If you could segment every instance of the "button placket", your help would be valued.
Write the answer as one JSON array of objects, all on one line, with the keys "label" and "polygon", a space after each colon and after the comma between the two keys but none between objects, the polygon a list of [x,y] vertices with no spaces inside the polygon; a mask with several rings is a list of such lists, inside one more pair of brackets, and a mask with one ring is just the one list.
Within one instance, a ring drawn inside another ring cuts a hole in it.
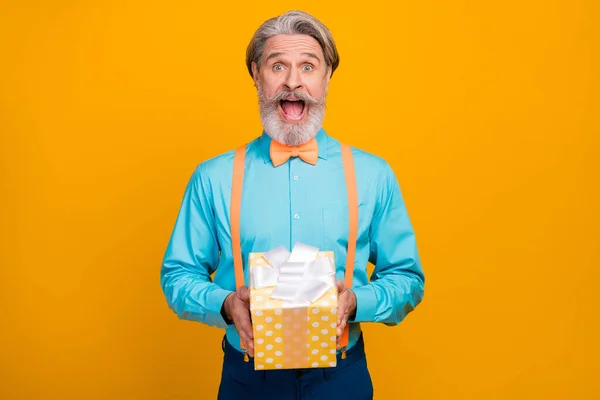
[{"label": "button placket", "polygon": [[290,210],[289,208],[291,223],[290,241],[291,240],[290,247],[296,242],[297,231],[300,216],[297,211],[297,207],[296,200],[297,197],[296,192],[298,189],[297,185],[296,180],[297,175],[295,169],[296,159],[291,159],[289,165],[290,165],[289,174],[289,182],[290,204]]},{"label": "button placket", "polygon": [[[292,177],[293,181],[297,181],[299,179],[297,174],[294,173],[293,168],[290,170],[290,174]],[[295,196],[295,193],[297,189],[297,186],[293,185],[293,182],[291,190],[292,196]],[[296,211],[293,215],[293,219],[295,220],[299,220],[300,218],[300,216]]]}]

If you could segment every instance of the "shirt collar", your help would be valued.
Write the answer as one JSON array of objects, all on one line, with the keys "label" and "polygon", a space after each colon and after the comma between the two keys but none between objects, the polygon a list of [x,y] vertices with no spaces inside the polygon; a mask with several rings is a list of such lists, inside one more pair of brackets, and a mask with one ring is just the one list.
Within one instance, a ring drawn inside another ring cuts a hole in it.
[{"label": "shirt collar", "polygon": [[[327,160],[328,137],[323,128],[321,128],[317,133],[315,137],[317,141],[318,147],[318,157],[321,159]],[[263,157],[265,163],[271,162],[270,155],[270,148],[271,138],[264,130],[260,140],[260,147]]]}]

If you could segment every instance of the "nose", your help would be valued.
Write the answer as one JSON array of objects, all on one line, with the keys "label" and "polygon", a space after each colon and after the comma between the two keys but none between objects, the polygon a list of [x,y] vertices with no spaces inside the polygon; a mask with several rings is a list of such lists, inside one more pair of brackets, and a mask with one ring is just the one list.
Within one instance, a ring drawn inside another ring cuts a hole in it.
[{"label": "nose", "polygon": [[293,69],[290,69],[285,81],[285,85],[287,89],[291,91],[299,89],[303,88],[302,87],[302,78],[300,74],[296,69],[292,68]]}]

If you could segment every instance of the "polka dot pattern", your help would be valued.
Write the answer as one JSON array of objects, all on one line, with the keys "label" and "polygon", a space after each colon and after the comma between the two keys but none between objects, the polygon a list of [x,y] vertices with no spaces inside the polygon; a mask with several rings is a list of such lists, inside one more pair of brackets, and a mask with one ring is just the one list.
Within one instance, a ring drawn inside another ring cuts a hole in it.
[{"label": "polka dot pattern", "polygon": [[[312,366],[315,362],[320,367],[329,367],[331,362],[336,362],[336,357],[329,352],[336,347],[335,329],[332,328],[330,323],[324,322],[335,316],[331,313],[337,304],[334,303],[329,306],[322,305],[322,302],[318,302],[308,307],[308,312],[309,322],[308,320],[309,331],[308,336],[312,339],[309,343],[310,347],[309,358],[309,362]],[[335,293],[336,289],[332,288],[331,290]],[[325,297],[330,293],[328,292]]]},{"label": "polka dot pattern", "polygon": [[[275,369],[277,364],[282,364],[282,357],[284,350],[283,336],[281,330],[277,331],[273,325],[277,323],[282,323],[283,319],[281,315],[276,315],[274,309],[263,309],[262,315],[258,315],[254,310],[252,313],[255,353],[255,369],[258,369],[256,365],[262,365],[264,369]],[[268,318],[271,322],[267,322]]]},{"label": "polka dot pattern", "polygon": [[[336,366],[336,350],[337,288],[333,287],[316,302],[307,307],[289,308],[283,308],[284,302],[280,300],[270,298],[273,287],[260,289],[251,289],[250,293],[251,311],[255,341],[255,369],[325,368]],[[250,268],[269,267],[261,253],[250,253],[249,258]],[[320,252],[317,257],[330,257],[333,261],[333,252]]]}]

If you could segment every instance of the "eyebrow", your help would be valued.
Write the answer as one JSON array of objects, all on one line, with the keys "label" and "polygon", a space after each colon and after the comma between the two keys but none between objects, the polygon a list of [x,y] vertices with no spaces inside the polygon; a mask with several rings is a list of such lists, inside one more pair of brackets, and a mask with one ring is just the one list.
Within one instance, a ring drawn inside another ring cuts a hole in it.
[{"label": "eyebrow", "polygon": [[302,53],[301,55],[316,59],[316,60],[321,61],[319,57],[314,53],[304,52],[306,53]]},{"label": "eyebrow", "polygon": [[266,61],[269,61],[270,59],[278,57],[284,54],[285,53],[279,52],[275,52],[270,54],[269,54],[267,58],[266,57]]},{"label": "eyebrow", "polygon": [[[273,52],[267,56],[266,61],[269,61],[270,59],[278,57],[283,55],[286,53],[280,52]],[[306,56],[310,58],[313,58],[319,61],[321,61],[320,59],[315,53],[305,52],[306,53],[301,53],[302,56]]]}]

